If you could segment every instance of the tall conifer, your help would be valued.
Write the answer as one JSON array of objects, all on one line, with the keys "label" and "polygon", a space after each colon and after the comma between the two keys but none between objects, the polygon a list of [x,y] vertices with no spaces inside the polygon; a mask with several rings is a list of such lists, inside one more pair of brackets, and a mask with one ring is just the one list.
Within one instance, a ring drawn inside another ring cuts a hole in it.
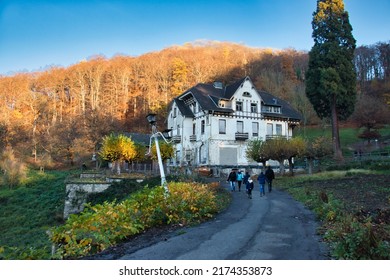
[{"label": "tall conifer", "polygon": [[352,27],[349,21],[349,15],[344,9],[344,4],[343,0],[317,0],[317,9],[313,14],[312,26],[313,30],[312,36],[314,40],[314,45],[309,53],[309,67],[306,76],[306,93],[317,114],[321,119],[330,118],[332,125],[332,136],[335,159],[342,159],[342,155],[340,143],[338,121],[347,119],[353,112],[356,96],[356,76],[353,61],[356,42],[352,34]]}]

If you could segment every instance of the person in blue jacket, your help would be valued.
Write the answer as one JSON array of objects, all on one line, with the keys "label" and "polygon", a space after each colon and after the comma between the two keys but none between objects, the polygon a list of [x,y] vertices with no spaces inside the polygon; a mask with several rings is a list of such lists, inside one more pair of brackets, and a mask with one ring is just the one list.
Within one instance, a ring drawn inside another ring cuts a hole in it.
[{"label": "person in blue jacket", "polygon": [[257,179],[259,183],[260,191],[260,196],[264,196],[265,194],[265,186],[266,178],[263,172],[261,172],[258,177]]},{"label": "person in blue jacket", "polygon": [[242,171],[240,171],[242,170],[238,171],[236,180],[237,180],[238,190],[240,193],[241,189],[241,186],[243,181],[244,175]]}]

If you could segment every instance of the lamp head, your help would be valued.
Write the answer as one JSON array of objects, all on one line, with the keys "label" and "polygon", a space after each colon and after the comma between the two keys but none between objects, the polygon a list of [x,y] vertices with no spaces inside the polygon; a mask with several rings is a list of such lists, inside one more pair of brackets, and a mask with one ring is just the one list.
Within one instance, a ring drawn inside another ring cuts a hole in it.
[{"label": "lamp head", "polygon": [[152,113],[149,113],[146,118],[147,118],[148,121],[150,125],[153,125],[151,126],[155,125],[156,121],[156,114]]},{"label": "lamp head", "polygon": [[172,135],[171,137],[170,132],[173,130],[171,129],[164,129],[166,130],[162,131],[162,133],[165,139],[168,140],[172,138]]}]

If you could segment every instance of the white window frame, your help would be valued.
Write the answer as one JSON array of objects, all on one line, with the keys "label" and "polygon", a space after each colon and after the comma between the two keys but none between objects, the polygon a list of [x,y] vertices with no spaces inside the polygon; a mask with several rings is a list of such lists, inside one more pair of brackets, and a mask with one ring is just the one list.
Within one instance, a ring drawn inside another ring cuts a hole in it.
[{"label": "white window frame", "polygon": [[252,134],[254,137],[258,137],[259,135],[259,123],[257,122],[252,122]]},{"label": "white window frame", "polygon": [[219,134],[226,134],[226,120],[224,119],[219,119]]},{"label": "white window frame", "polygon": [[240,133],[244,133],[244,122],[242,121],[237,121],[237,132]]}]

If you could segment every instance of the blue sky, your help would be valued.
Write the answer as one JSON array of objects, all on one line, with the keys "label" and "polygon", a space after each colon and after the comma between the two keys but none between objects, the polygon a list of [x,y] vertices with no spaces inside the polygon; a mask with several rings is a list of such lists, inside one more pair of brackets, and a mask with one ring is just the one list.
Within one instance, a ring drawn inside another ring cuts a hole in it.
[{"label": "blue sky", "polygon": [[[161,50],[168,47],[198,40],[208,40],[239,43],[252,47],[281,49],[290,48],[309,51],[313,44],[311,24],[312,14],[316,8],[316,0],[181,0],[164,1],[152,0],[31,0],[0,0],[0,76],[23,70],[32,71],[39,70],[51,65],[68,66],[94,55],[103,55],[109,58],[117,54],[136,56],[149,52]],[[345,6],[350,16],[350,21],[354,29],[353,33],[358,45],[369,45],[377,42],[390,40],[390,0],[344,0]]]}]

